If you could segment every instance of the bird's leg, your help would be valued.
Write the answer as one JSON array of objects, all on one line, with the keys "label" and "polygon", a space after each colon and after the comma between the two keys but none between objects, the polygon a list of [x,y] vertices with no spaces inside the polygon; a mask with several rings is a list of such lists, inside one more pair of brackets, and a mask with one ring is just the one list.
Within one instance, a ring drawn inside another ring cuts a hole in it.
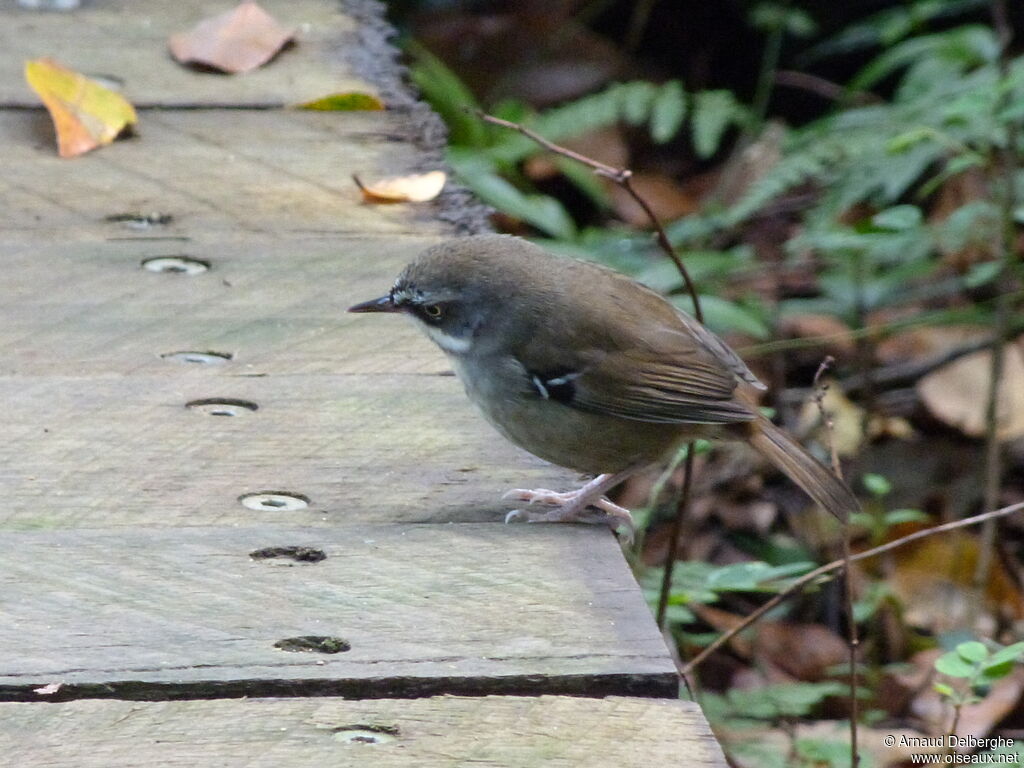
[{"label": "bird's leg", "polygon": [[[613,474],[601,474],[577,490],[561,493],[545,489],[514,489],[506,493],[503,498],[513,498],[533,504],[540,503],[557,507],[547,512],[516,510],[506,515],[506,522],[524,520],[530,522],[578,522],[609,525],[614,528],[624,525],[632,535],[635,528],[629,511],[605,498],[604,494],[636,472],[640,467],[634,466]],[[590,510],[595,507],[599,512]]]}]

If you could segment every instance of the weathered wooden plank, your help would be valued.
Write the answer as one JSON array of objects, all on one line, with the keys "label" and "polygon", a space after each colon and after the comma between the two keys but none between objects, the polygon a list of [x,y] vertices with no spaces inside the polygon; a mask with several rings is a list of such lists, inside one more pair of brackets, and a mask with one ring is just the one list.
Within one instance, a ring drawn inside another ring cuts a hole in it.
[{"label": "weathered wooden plank", "polygon": [[124,94],[138,106],[168,106],[225,105],[264,107],[298,103],[331,93],[355,90],[374,93],[373,86],[353,74],[346,60],[345,47],[354,45],[355,22],[343,13],[338,0],[261,0],[261,5],[287,27],[298,27],[297,43],[277,56],[270,64],[240,77],[202,72],[176,64],[167,51],[168,35],[189,29],[202,19],[230,10],[232,3],[221,0],[183,0],[141,3],[136,0],[88,0],[72,12],[42,13],[20,7],[14,0],[0,5],[0,101],[0,106],[34,106],[40,103],[25,83],[22,70],[24,60],[51,55],[80,72],[121,83]]},{"label": "weathered wooden plank", "polygon": [[[5,617],[0,624],[0,698],[51,700],[85,697],[146,698],[218,698],[228,696],[335,694],[358,698],[425,696],[440,693],[543,693],[672,695],[677,681],[662,640],[609,531],[562,526],[445,525],[393,525],[327,528],[179,528],[0,533],[0,589]],[[289,652],[281,642],[309,636],[336,638],[351,649],[343,652]],[[253,551],[295,546],[314,548],[327,556],[318,562],[296,562],[288,557],[253,559]],[[59,692],[42,696],[33,690],[51,683],[63,684]]]},{"label": "weathered wooden plank", "polygon": [[[514,448],[482,421],[453,377],[420,375],[286,376],[222,376],[178,371],[180,364],[168,376],[55,377],[0,376],[2,440],[0,446],[1,528],[16,528],[253,524],[322,525],[400,521],[499,521],[513,505],[499,497],[511,487],[571,487],[577,477]],[[238,501],[243,494],[270,490],[288,491],[309,498],[309,507],[300,510],[248,509]],[[259,406],[255,412],[236,407],[234,417],[211,415],[212,408],[186,408],[187,403],[211,399],[245,400]]]},{"label": "weathered wooden plank", "polygon": [[423,236],[442,231],[434,204],[363,205],[350,176],[409,172],[424,162],[423,154],[410,143],[408,117],[400,113],[323,113],[230,109],[146,112],[140,117],[139,135],[70,161],[56,156],[49,119],[42,110],[0,112],[0,198],[11,203],[0,208],[0,231],[31,230],[48,238],[56,227],[94,226],[115,215],[157,212],[174,216],[173,221],[148,233],[166,237],[215,232],[353,234],[413,232]]},{"label": "weathered wooden plank", "polygon": [[149,768],[154,765],[187,768],[276,768],[282,765],[310,766],[314,765],[437,768],[469,765],[511,768],[579,768],[646,768],[671,765],[692,768],[725,768],[725,759],[694,703],[618,697],[595,699],[546,696],[535,698],[489,696],[477,698],[447,696],[413,700],[347,701],[334,699],[177,702],[138,702],[82,701],[56,705],[0,704],[0,747],[10,764],[47,768]]},{"label": "weathered wooden plank", "polygon": [[[344,310],[353,303],[384,294],[401,268],[434,239],[402,237],[267,238],[161,240],[107,240],[95,231],[90,238],[36,240],[35,235],[0,241],[5,276],[0,282],[0,375],[79,375],[144,374],[171,377],[184,375],[183,368],[160,357],[181,350],[218,351],[232,355],[232,363],[210,369],[209,374],[226,376],[287,374],[444,372],[451,369],[444,357],[403,318],[352,316]],[[145,260],[179,255],[209,264],[208,272],[194,275],[172,272],[154,273],[141,266]],[[121,225],[107,224],[107,237],[120,236]]]}]

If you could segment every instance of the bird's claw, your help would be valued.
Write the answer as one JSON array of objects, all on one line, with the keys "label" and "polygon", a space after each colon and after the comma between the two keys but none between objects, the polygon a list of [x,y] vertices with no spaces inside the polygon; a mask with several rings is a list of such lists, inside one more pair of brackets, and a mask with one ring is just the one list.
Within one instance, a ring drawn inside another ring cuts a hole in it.
[{"label": "bird's claw", "polygon": [[621,532],[623,539],[627,545],[632,544],[635,538],[636,528],[632,518],[628,511],[609,501],[601,499],[617,511],[607,510],[596,503],[583,510],[566,515],[563,509],[558,508],[547,511],[512,510],[505,516],[504,523],[575,522],[596,525],[605,525],[617,533]]}]

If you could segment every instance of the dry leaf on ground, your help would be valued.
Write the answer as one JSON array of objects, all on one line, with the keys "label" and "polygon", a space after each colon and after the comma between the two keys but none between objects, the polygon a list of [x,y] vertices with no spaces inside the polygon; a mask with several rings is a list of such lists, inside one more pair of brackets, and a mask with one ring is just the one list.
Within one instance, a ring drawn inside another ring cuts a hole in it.
[{"label": "dry leaf on ground", "polygon": [[822,351],[843,358],[852,358],[856,351],[852,330],[846,323],[832,315],[807,313],[798,315],[791,315],[781,319],[779,325],[779,333],[786,337],[815,340],[821,344]]},{"label": "dry leaf on ground", "polygon": [[978,540],[973,535],[955,532],[949,535],[929,537],[903,548],[894,554],[893,566],[887,578],[888,587],[905,607],[904,619],[907,625],[940,635],[968,626],[982,635],[991,632],[998,622],[996,616],[1013,622],[1024,618],[1024,598],[1013,577],[998,559],[993,562],[984,593],[979,596],[973,582],[978,556]]},{"label": "dry leaf on ground", "polygon": [[[671,221],[693,213],[699,208],[700,201],[666,174],[638,172],[632,176],[632,184],[635,190],[651,207],[657,217],[662,221]],[[614,184],[608,188],[616,215],[630,225],[639,228],[651,227],[651,222],[646,213],[620,185]]]},{"label": "dry leaf on ground", "polygon": [[[863,424],[863,410],[847,397],[836,382],[830,381],[823,397],[823,407],[832,419],[832,430],[822,434],[821,444],[826,444],[831,440],[840,456],[856,456],[864,439]],[[808,400],[801,409],[798,421],[798,433],[805,434],[817,429],[824,430],[821,420],[821,410],[816,401]]]},{"label": "dry leaf on ground", "polygon": [[[613,167],[625,167],[629,161],[629,150],[621,127],[614,125],[566,139],[560,143],[566,148]],[[553,154],[544,152],[533,156],[525,161],[523,170],[527,177],[534,181],[543,181],[556,176],[561,172]],[[609,181],[609,187],[616,185]]]},{"label": "dry leaf on ground", "polygon": [[74,157],[111,142],[129,126],[137,123],[137,115],[132,105],[121,95],[49,58],[26,61],[25,76],[28,83],[39,96],[48,110],[54,123],[61,157]]},{"label": "dry leaf on ground", "polygon": [[246,0],[230,11],[201,21],[190,31],[172,35],[168,43],[172,56],[181,63],[205,66],[229,73],[243,73],[256,69],[269,61],[294,37],[296,30],[284,28],[255,2]]},{"label": "dry leaf on ground", "polygon": [[[989,387],[991,364],[991,351],[983,350],[956,360],[924,377],[917,385],[918,394],[933,416],[969,436],[980,438],[986,434],[986,396]],[[997,410],[997,429],[1000,440],[1007,441],[1024,435],[1024,338],[1004,346],[1004,365]]]},{"label": "dry leaf on ground", "polygon": [[442,171],[432,171],[427,173],[383,178],[371,183],[365,183],[353,175],[354,181],[361,191],[365,202],[374,203],[427,202],[437,197],[446,183],[446,174]]},{"label": "dry leaf on ground", "polygon": [[754,655],[761,663],[769,663],[783,670],[799,680],[816,682],[828,678],[833,668],[846,662],[850,656],[847,642],[835,632],[820,624],[792,623],[768,620],[760,622],[754,641]]},{"label": "dry leaf on ground", "polygon": [[331,94],[320,98],[295,105],[294,108],[319,111],[378,111],[386,109],[384,103],[378,98],[370,94],[359,92],[344,92]]}]

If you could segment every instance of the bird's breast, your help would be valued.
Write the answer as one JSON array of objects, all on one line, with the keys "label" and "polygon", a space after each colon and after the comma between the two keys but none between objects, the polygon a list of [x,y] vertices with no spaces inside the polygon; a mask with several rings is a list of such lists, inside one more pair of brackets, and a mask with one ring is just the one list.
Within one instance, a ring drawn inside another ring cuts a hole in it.
[{"label": "bird's breast", "polygon": [[661,459],[687,437],[683,425],[647,423],[579,410],[549,397],[544,399],[526,369],[513,357],[488,356],[482,357],[450,355],[453,366],[469,397],[479,408],[487,420],[510,442],[549,462],[588,473],[616,472],[639,463],[652,463]]}]

